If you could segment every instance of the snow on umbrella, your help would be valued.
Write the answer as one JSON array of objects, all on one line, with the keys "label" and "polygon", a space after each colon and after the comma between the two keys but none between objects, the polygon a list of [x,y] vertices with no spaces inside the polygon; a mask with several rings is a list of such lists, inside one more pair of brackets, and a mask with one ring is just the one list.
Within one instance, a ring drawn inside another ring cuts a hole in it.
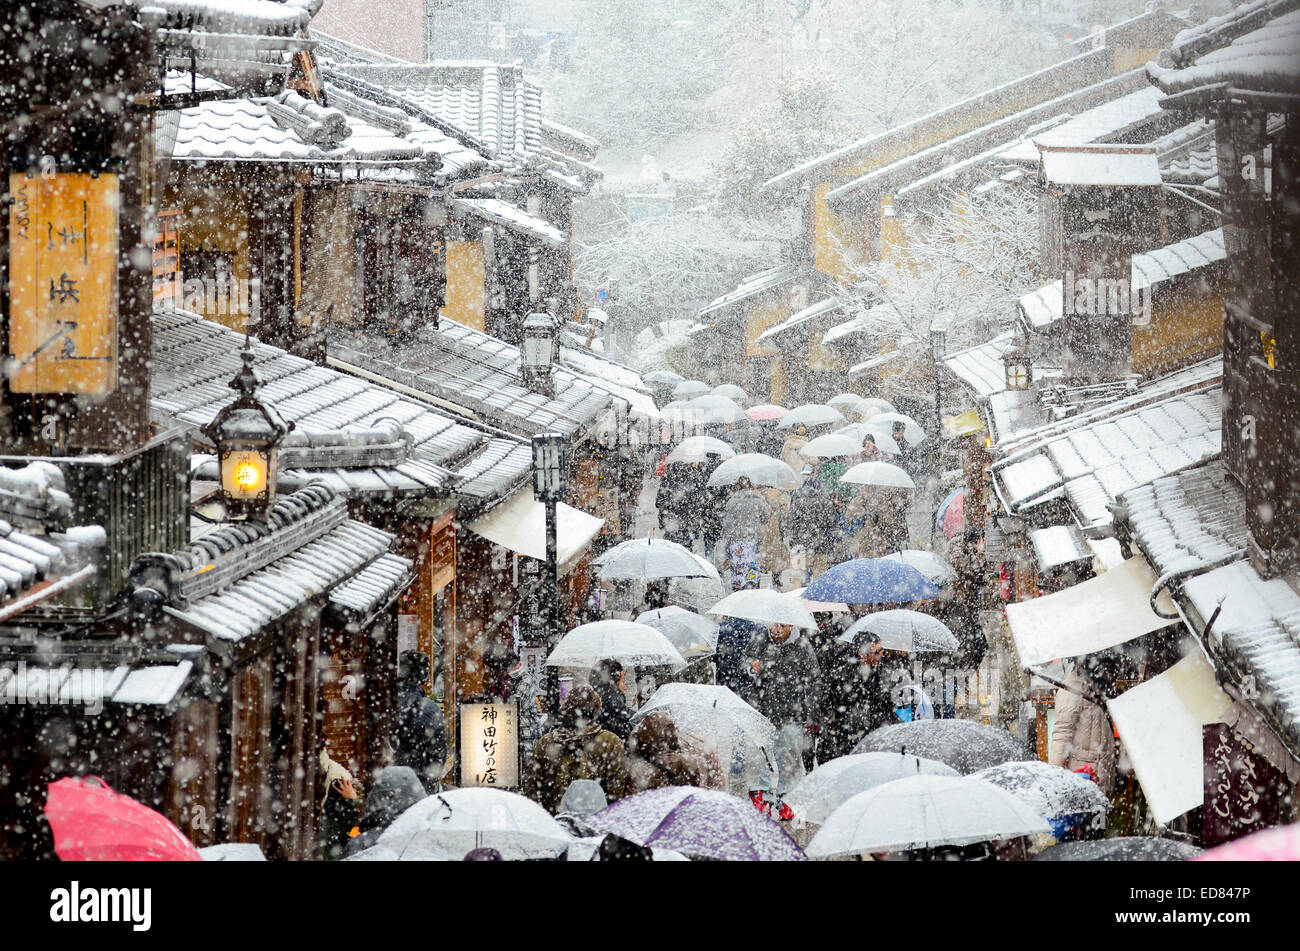
[{"label": "snow on umbrella", "polygon": [[130,797],[117,793],[97,776],[64,778],[49,784],[45,814],[53,835],[55,852],[61,861],[202,861],[203,857],[189,839],[165,816]]},{"label": "snow on umbrella", "polygon": [[666,666],[678,671],[687,664],[672,644],[661,632],[650,626],[622,620],[602,620],[578,626],[563,636],[546,660],[546,666],[564,667],[593,668],[603,659],[617,660],[627,666],[640,667]]},{"label": "snow on umbrella", "polygon": [[683,413],[686,419],[698,425],[726,425],[735,423],[748,418],[740,405],[726,396],[710,393],[690,399],[686,404]]},{"label": "snow on umbrella", "polygon": [[664,369],[653,371],[643,377],[643,382],[650,384],[675,386],[680,383],[685,381],[685,378],[673,371]]},{"label": "snow on umbrella", "polygon": [[926,435],[924,431],[909,415],[886,411],[872,417],[871,422],[876,425],[888,426],[892,430],[894,422],[900,422],[904,424],[903,437],[909,446],[915,446],[925,441]]},{"label": "snow on umbrella", "polygon": [[905,549],[883,556],[885,559],[900,562],[916,569],[933,584],[940,585],[955,577],[956,572],[946,561],[933,552],[911,549]]},{"label": "snow on umbrella", "polygon": [[882,751],[903,752],[943,762],[965,775],[1006,762],[1027,760],[1031,758],[1021,741],[1005,730],[975,721],[955,719],[934,719],[892,724],[873,730],[852,749],[854,753]]},{"label": "snow on umbrella", "polygon": [[955,651],[961,649],[958,640],[944,624],[936,618],[913,610],[897,609],[869,614],[853,623],[837,640],[852,644],[860,633],[869,632],[879,635],[883,649],[908,652],[933,651]]},{"label": "snow on umbrella", "polygon": [[646,791],[620,800],[590,818],[592,825],[642,845],[672,849],[691,857],[738,861],[800,861],[807,857],[781,826],[760,812],[747,800],[722,792],[691,787],[667,787]]},{"label": "snow on umbrella", "polygon": [[636,623],[647,625],[660,631],[687,661],[715,653],[718,639],[718,625],[700,614],[675,605],[642,613],[634,619]]},{"label": "snow on umbrella", "polygon": [[756,486],[770,487],[788,491],[796,490],[799,485],[798,477],[788,464],[781,460],[761,453],[744,453],[722,462],[714,471],[706,484],[712,489],[734,484],[742,478],[747,478]]},{"label": "snow on umbrella", "polygon": [[840,478],[845,483],[892,488],[915,489],[915,484],[909,475],[902,469],[895,465],[879,461],[871,461],[857,464],[848,469]]},{"label": "snow on umbrella", "polygon": [[863,447],[866,441],[866,437],[870,435],[878,451],[885,455],[898,456],[901,452],[888,427],[876,426],[869,422],[853,423],[837,431],[837,434],[843,435],[856,441],[859,447]]},{"label": "snow on umbrella", "polygon": [[993,785],[962,776],[922,775],[894,780],[855,795],[830,814],[807,848],[807,855],[817,858],[880,852],[894,852],[950,845],[956,846],[1049,832],[1047,821],[1010,794]]},{"label": "snow on umbrella", "polygon": [[848,422],[841,412],[824,404],[804,404],[788,412],[777,424],[777,429],[788,429],[799,425],[808,426],[828,425]]},{"label": "snow on umbrella", "polygon": [[810,630],[817,630],[816,621],[795,596],[768,589],[743,589],[729,595],[712,606],[707,613],[716,615],[739,618],[769,625],[786,624]]},{"label": "snow on umbrella", "polygon": [[714,437],[697,435],[686,438],[667,455],[666,463],[684,463],[705,462],[710,455],[715,455],[724,460],[732,458],[736,455],[735,449],[720,439]]},{"label": "snow on umbrella", "polygon": [[799,781],[783,799],[799,819],[816,824],[823,824],[837,808],[853,796],[893,780],[919,775],[959,776],[955,770],[943,763],[906,754],[887,752],[872,752],[838,757],[818,766]]},{"label": "snow on umbrella", "polygon": [[901,563],[880,558],[863,558],[837,564],[814,580],[803,592],[803,597],[810,600],[856,604],[899,604],[932,598],[942,593],[942,589],[932,584],[916,569]]},{"label": "snow on umbrella", "polygon": [[782,419],[789,411],[785,408],[776,404],[761,404],[751,407],[746,410],[746,415],[750,418],[756,421],[766,421]]},{"label": "snow on umbrella", "polygon": [[790,594],[798,598],[803,606],[813,613],[847,613],[849,609],[848,603],[819,601],[804,598],[805,588],[791,589]]},{"label": "snow on umbrella", "polygon": [[711,392],[711,387],[707,384],[698,380],[684,380],[674,386],[673,393],[674,397],[680,399],[698,396]]},{"label": "snow on umbrella", "polygon": [[847,414],[849,410],[855,408],[863,403],[864,398],[852,393],[842,392],[826,400],[826,405],[836,409],[843,413]]},{"label": "snow on umbrella", "polygon": [[460,860],[475,848],[494,848],[507,860],[551,858],[561,855],[571,844],[573,838],[541,805],[519,794],[498,789],[475,787],[450,790],[422,799],[404,812],[380,835],[376,848],[391,850],[395,858],[403,860]]},{"label": "snow on umbrella", "polygon": [[947,539],[952,540],[961,534],[964,520],[964,513],[965,493],[962,487],[951,492],[941,503],[936,512],[936,528],[940,528]]},{"label": "snow on umbrella", "polygon": [[1037,760],[1026,760],[1000,764],[972,773],[971,778],[991,783],[1010,793],[1047,819],[1054,835],[1059,837],[1089,817],[1104,816],[1110,807],[1109,801],[1098,785],[1078,773]]},{"label": "snow on umbrella", "polygon": [[862,444],[845,435],[836,433],[819,436],[808,441],[803,447],[798,450],[799,454],[808,458],[829,458],[855,456],[862,451]]},{"label": "snow on umbrella", "polygon": [[771,755],[776,739],[776,728],[764,715],[725,686],[687,683],[665,683],[632,718],[635,725],[651,712],[661,712],[669,716],[681,733],[712,751],[729,777],[729,787],[743,795],[752,789],[773,788],[776,777]]},{"label": "snow on umbrella", "polygon": [[712,565],[707,570],[689,549],[677,543],[662,539],[638,538],[617,545],[598,556],[593,563],[601,580],[625,580],[646,581],[676,577],[697,577],[718,576]]},{"label": "snow on umbrella", "polygon": [[1158,837],[1116,837],[1097,840],[1064,842],[1046,849],[1032,857],[1031,861],[1185,861],[1195,859],[1203,853],[1200,849],[1188,843]]},{"label": "snow on umbrella", "polygon": [[739,403],[744,403],[749,401],[749,395],[738,385],[730,383],[724,383],[713,388],[713,394],[729,398]]},{"label": "snow on umbrella", "polygon": [[886,413],[891,413],[895,412],[895,408],[892,403],[882,398],[876,397],[863,398],[860,405],[866,408],[874,409]]},{"label": "snow on umbrella", "polygon": [[668,583],[668,597],[670,602],[688,607],[697,611],[705,611],[723,596],[723,586],[720,578],[716,574],[716,570],[709,561],[701,556],[695,555],[702,565],[714,570],[714,576],[710,577],[680,578],[670,579]]},{"label": "snow on umbrella", "polygon": [[1300,861],[1300,823],[1287,826],[1267,829],[1209,850],[1197,857],[1196,861]]}]

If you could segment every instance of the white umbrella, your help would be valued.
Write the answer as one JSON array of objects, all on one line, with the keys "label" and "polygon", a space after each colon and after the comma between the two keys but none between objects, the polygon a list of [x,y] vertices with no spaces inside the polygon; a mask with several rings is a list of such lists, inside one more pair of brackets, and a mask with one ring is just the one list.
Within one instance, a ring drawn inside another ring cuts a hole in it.
[{"label": "white umbrella", "polygon": [[679,399],[692,397],[701,395],[711,392],[711,387],[707,384],[698,380],[684,380],[674,386],[673,392],[673,396]]},{"label": "white umbrella", "polygon": [[851,467],[839,478],[846,483],[895,488],[915,489],[915,484],[904,470],[892,464],[878,461],[857,464]]},{"label": "white umbrella", "polygon": [[552,858],[563,853],[572,842],[572,837],[541,805],[519,794],[497,789],[475,787],[451,790],[422,799],[399,816],[379,837],[378,846],[391,850],[396,858],[406,860],[460,860],[474,848],[494,848],[507,860]]},{"label": "white umbrella", "polygon": [[651,384],[675,385],[684,382],[685,378],[673,371],[665,369],[653,371],[643,377],[643,382]]},{"label": "white umbrella", "polygon": [[666,463],[684,462],[689,463],[706,461],[709,455],[718,455],[724,460],[732,458],[736,455],[735,449],[720,439],[708,436],[692,436],[685,439],[667,455]]},{"label": "white umbrella", "polygon": [[846,414],[849,409],[855,408],[862,404],[864,398],[855,394],[844,392],[836,395],[827,400],[826,404]]},{"label": "white umbrella", "polygon": [[677,543],[663,539],[637,538],[617,545],[598,556],[593,562],[600,579],[646,581],[675,577],[692,577],[717,576],[716,569],[706,570],[689,549]]},{"label": "white umbrella", "polygon": [[798,425],[811,426],[825,425],[848,422],[841,412],[824,404],[804,404],[790,411],[777,422],[776,429],[788,429]]},{"label": "white umbrella", "polygon": [[988,782],[1008,792],[1049,820],[1062,819],[1073,816],[1104,815],[1110,808],[1110,802],[1100,786],[1076,772],[1035,759],[1031,760],[999,764],[970,774],[970,778]]},{"label": "white umbrella", "polygon": [[910,549],[903,550],[882,556],[887,559],[901,562],[915,568],[933,584],[941,585],[955,577],[956,572],[947,562],[938,555],[929,551]]},{"label": "white umbrella", "polygon": [[799,487],[799,478],[786,462],[767,455],[758,453],[743,453],[723,462],[714,470],[707,483],[708,487],[715,488],[734,484],[742,478],[747,478],[755,485],[793,491]]},{"label": "white umbrella", "polygon": [[901,451],[897,445],[888,426],[877,426],[870,422],[853,423],[837,431],[836,435],[843,435],[856,441],[860,449],[865,443],[867,435],[871,435],[875,445],[882,454],[896,456],[901,455]]},{"label": "white umbrella", "polygon": [[717,395],[723,396],[731,399],[739,403],[744,403],[749,401],[749,396],[740,386],[730,383],[724,383],[715,387],[712,392]]},{"label": "white umbrella", "polygon": [[807,442],[803,447],[798,450],[800,455],[810,458],[831,458],[853,456],[862,451],[862,444],[845,435],[835,433],[816,437]]},{"label": "white umbrella", "polygon": [[912,610],[894,609],[869,614],[859,619],[840,635],[838,640],[851,644],[863,631],[878,634],[885,649],[902,651],[910,653],[916,651],[955,651],[961,649],[958,640],[942,622],[932,616]]},{"label": "white umbrella", "polygon": [[947,845],[956,846],[1051,832],[1046,820],[1007,792],[988,783],[963,776],[917,775],[888,782],[851,797],[828,817],[805,851],[811,857],[827,857],[882,852],[893,852]]},{"label": "white umbrella", "polygon": [[674,605],[642,613],[634,619],[636,623],[647,625],[660,631],[677,649],[684,659],[690,660],[712,654],[716,651],[718,635],[718,625],[707,618],[693,611]]},{"label": "white umbrella", "polygon": [[874,397],[863,399],[861,404],[864,408],[877,409],[883,412],[890,413],[895,412],[895,408],[892,403],[882,398]]},{"label": "white umbrella", "polygon": [[[699,577],[695,578],[669,579],[668,598],[673,604],[682,605],[697,611],[706,611],[723,596],[723,585],[720,577]],[[697,555],[698,560],[706,564],[711,564],[701,556]]]},{"label": "white umbrella", "polygon": [[715,753],[719,764],[728,772],[728,786],[743,794],[752,789],[769,788],[775,777],[771,755],[776,739],[776,729],[771,721],[725,686],[681,683],[668,683],[660,686],[649,700],[633,717],[633,723],[638,723],[651,712],[663,712],[671,718],[679,731]]},{"label": "white umbrella", "polygon": [[748,419],[742,407],[733,400],[725,396],[711,393],[690,399],[683,411],[686,418],[698,425],[720,424],[725,425]]},{"label": "white umbrella", "polygon": [[838,757],[818,766],[798,782],[785,797],[785,802],[794,810],[796,817],[810,823],[823,824],[836,809],[853,796],[891,781],[917,775],[934,775],[957,776],[961,774],[943,762],[892,752],[872,752]]},{"label": "white umbrella", "polygon": [[893,423],[902,422],[904,426],[903,436],[909,446],[915,446],[925,441],[926,434],[916,421],[909,416],[895,412],[883,412],[870,419],[873,424],[883,426],[892,431]]},{"label": "white umbrella", "polygon": [[684,659],[668,639],[655,628],[629,621],[617,620],[604,620],[581,625],[564,635],[546,660],[546,666],[564,667],[593,668],[603,659],[617,660],[627,666],[640,667],[666,666],[678,671],[686,665]]},{"label": "white umbrella", "polygon": [[807,587],[802,587],[789,591],[791,595],[798,598],[801,604],[809,611],[815,613],[847,613],[849,609],[848,603],[816,601],[804,598],[803,593]]},{"label": "white umbrella", "polygon": [[765,624],[787,624],[812,630],[817,628],[816,621],[795,595],[767,589],[742,589],[727,596],[710,608],[708,614],[746,619]]}]

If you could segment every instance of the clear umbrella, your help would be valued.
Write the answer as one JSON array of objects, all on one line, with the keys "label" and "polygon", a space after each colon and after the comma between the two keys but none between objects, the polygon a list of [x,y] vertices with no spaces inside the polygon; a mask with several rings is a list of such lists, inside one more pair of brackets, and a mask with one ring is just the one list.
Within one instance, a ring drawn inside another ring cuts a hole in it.
[{"label": "clear umbrella", "polygon": [[853,796],[890,781],[922,774],[956,776],[960,774],[942,762],[897,753],[873,752],[839,757],[817,767],[803,778],[784,798],[799,819],[816,824],[823,824],[833,811]]},{"label": "clear umbrella", "polygon": [[764,624],[786,624],[816,631],[816,621],[795,596],[768,589],[743,589],[727,596],[710,608],[708,613],[720,616],[734,617],[753,621]]},{"label": "clear umbrella", "polygon": [[901,451],[887,426],[876,426],[869,422],[863,423],[853,423],[837,431],[837,434],[846,436],[856,441],[859,447],[863,447],[867,436],[871,436],[878,451],[885,455],[896,456],[901,455]]},{"label": "clear umbrella", "polygon": [[843,602],[820,601],[804,598],[805,587],[790,590],[789,594],[798,598],[803,606],[813,613],[846,613],[850,610],[848,604]]},{"label": "clear umbrella", "polygon": [[871,423],[878,425],[883,425],[892,428],[893,423],[900,422],[904,425],[903,437],[909,446],[915,446],[925,441],[926,435],[924,431],[910,416],[894,412],[883,412],[873,417]]},{"label": "clear umbrella", "polygon": [[1027,760],[1000,764],[973,773],[970,777],[991,783],[1010,793],[1048,820],[1054,834],[1059,836],[1087,818],[1104,816],[1111,806],[1108,798],[1097,784],[1075,772],[1037,760]]},{"label": "clear umbrella", "polygon": [[[706,577],[682,578],[669,580],[668,598],[671,603],[687,607],[696,611],[705,612],[723,596],[723,585],[720,578]],[[700,560],[708,564],[707,560],[697,555]]]},{"label": "clear umbrella", "polygon": [[904,470],[892,464],[879,461],[871,461],[851,466],[839,479],[846,483],[892,488],[915,489],[915,483]]},{"label": "clear umbrella", "polygon": [[684,463],[705,462],[711,454],[718,456],[725,461],[737,455],[735,449],[721,439],[708,436],[692,436],[685,439],[667,455],[666,463]]},{"label": "clear umbrella", "polygon": [[743,408],[733,400],[725,396],[710,393],[688,400],[683,412],[686,419],[693,422],[698,426],[709,425],[728,425],[748,419]]},{"label": "clear umbrella", "polygon": [[956,573],[952,566],[937,554],[929,551],[910,549],[906,549],[883,556],[885,559],[897,561],[915,568],[933,584],[941,585],[953,579]]},{"label": "clear umbrella", "polygon": [[675,605],[642,613],[634,619],[636,623],[647,625],[660,631],[688,662],[697,658],[715,653],[718,639],[718,625],[700,614]]},{"label": "clear umbrella", "polygon": [[943,762],[965,775],[1005,762],[1029,760],[1031,756],[1022,742],[1007,731],[993,726],[968,720],[950,719],[935,719],[887,725],[871,732],[856,745],[852,752],[859,753],[878,751],[904,752]]},{"label": "clear umbrella", "polygon": [[799,454],[807,458],[830,458],[854,456],[862,451],[862,444],[843,434],[835,433],[820,436],[810,440],[798,450]]},{"label": "clear umbrella", "polygon": [[673,396],[678,399],[685,399],[705,394],[711,392],[711,387],[707,384],[698,380],[684,380],[673,387]]},{"label": "clear umbrella", "polygon": [[826,401],[826,404],[838,410],[843,413],[847,414],[850,409],[855,408],[863,403],[864,398],[853,393],[842,392],[832,397]]},{"label": "clear umbrella", "polygon": [[742,478],[747,478],[755,485],[792,491],[799,487],[799,478],[785,461],[760,453],[743,453],[721,463],[709,478],[707,485],[712,488],[735,484]]},{"label": "clear umbrella", "polygon": [[632,667],[649,667],[664,666],[678,671],[686,665],[680,654],[661,632],[644,624],[620,620],[604,620],[582,625],[564,635],[546,660],[546,666],[585,668],[594,668],[602,659],[613,659]]},{"label": "clear umbrella", "polygon": [[717,395],[729,398],[739,403],[748,403],[749,397],[745,390],[736,384],[724,383],[715,387],[712,392]]},{"label": "clear umbrella", "polygon": [[710,565],[706,568],[689,549],[677,543],[663,539],[637,538],[620,544],[599,555],[593,563],[601,580],[623,580],[646,581],[676,577],[718,577],[717,570]]},{"label": "clear umbrella", "polygon": [[427,797],[403,812],[379,837],[377,848],[391,850],[395,858],[405,860],[460,860],[474,848],[494,848],[507,860],[552,858],[562,854],[572,842],[571,836],[543,807],[519,794],[497,789],[476,787],[452,790]]},{"label": "clear umbrella", "polygon": [[961,649],[958,640],[941,621],[931,616],[914,610],[894,609],[869,614],[859,619],[840,635],[838,640],[847,643],[853,643],[860,633],[869,632],[879,635],[883,649],[908,652],[929,651],[955,651]]},{"label": "clear umbrella", "polygon": [[1050,832],[1047,821],[1009,793],[990,784],[962,776],[920,775],[894,780],[855,795],[830,814],[807,848],[809,857],[827,857],[964,845]]},{"label": "clear umbrella", "polygon": [[788,429],[800,425],[811,426],[841,424],[847,421],[841,412],[824,404],[804,404],[788,412],[777,424],[777,429]]}]

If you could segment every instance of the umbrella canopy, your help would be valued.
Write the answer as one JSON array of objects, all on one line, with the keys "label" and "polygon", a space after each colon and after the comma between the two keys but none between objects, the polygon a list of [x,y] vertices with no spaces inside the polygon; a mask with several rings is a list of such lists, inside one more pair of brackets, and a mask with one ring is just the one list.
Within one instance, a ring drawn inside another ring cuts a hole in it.
[{"label": "umbrella canopy", "polygon": [[777,429],[787,429],[800,425],[809,426],[828,425],[848,422],[841,412],[824,404],[804,404],[788,412],[777,424]]},{"label": "umbrella canopy", "polygon": [[683,380],[675,385],[673,389],[673,396],[678,399],[688,398],[702,395],[711,392],[711,387],[707,384],[698,380]]},{"label": "umbrella canopy", "polygon": [[878,852],[893,852],[949,845],[957,846],[1049,832],[1047,821],[1010,794],[994,786],[962,776],[918,775],[888,782],[851,797],[828,817],[807,848],[809,857],[828,857]]},{"label": "umbrella canopy", "polygon": [[712,392],[716,395],[726,397],[740,403],[745,403],[749,401],[749,397],[745,390],[738,385],[730,383],[725,383],[714,387]]},{"label": "umbrella canopy", "polygon": [[691,551],[680,544],[662,539],[638,538],[617,545],[598,556],[593,563],[601,580],[631,580],[644,581],[676,577],[717,577],[717,571],[710,565],[707,570]]},{"label": "umbrella canopy", "polygon": [[936,514],[936,527],[941,529],[947,539],[952,540],[961,534],[964,521],[964,510],[965,494],[964,489],[959,488],[951,493],[941,502]]},{"label": "umbrella canopy", "polygon": [[887,427],[877,426],[870,422],[863,422],[850,424],[837,431],[837,434],[846,436],[856,442],[859,447],[863,447],[866,441],[866,437],[870,434],[878,451],[884,455],[896,456],[901,455],[901,451]]},{"label": "umbrella canopy", "polygon": [[942,593],[941,589],[927,580],[919,571],[907,565],[882,558],[853,559],[836,565],[818,577],[803,591],[803,597],[812,600],[853,604],[898,604],[933,598]]},{"label": "umbrella canopy", "polygon": [[1193,859],[1202,854],[1201,850],[1187,843],[1157,837],[1116,837],[1097,840],[1064,842],[1046,849],[1032,857],[1032,861],[1185,861]]},{"label": "umbrella canopy", "polygon": [[678,606],[671,605],[663,608],[642,613],[634,619],[636,623],[653,627],[664,635],[687,661],[715,653],[718,639],[718,625],[702,615]]},{"label": "umbrella canopy", "polygon": [[567,633],[559,642],[546,661],[546,666],[593,668],[603,659],[617,660],[627,666],[642,667],[666,666],[678,670],[685,666],[685,661],[673,645],[661,632],[650,626],[622,620],[604,620],[581,625]]},{"label": "umbrella canopy", "polygon": [[1197,857],[1197,861],[1300,861],[1300,823],[1287,826],[1267,829],[1211,849]]},{"label": "umbrella canopy", "polygon": [[748,419],[742,407],[735,401],[725,396],[713,393],[709,393],[691,399],[687,402],[683,411],[685,418],[699,425],[727,425]]},{"label": "umbrella canopy", "polygon": [[1054,835],[1059,837],[1088,817],[1105,815],[1110,807],[1109,801],[1098,785],[1079,774],[1057,766],[1033,759],[1000,764],[972,773],[971,778],[991,783],[1007,791],[1048,820]]},{"label": "umbrella canopy", "polygon": [[905,549],[883,556],[886,559],[900,562],[916,569],[933,584],[941,585],[955,577],[956,572],[946,561],[933,552],[911,549]]},{"label": "umbrella canopy", "polygon": [[160,813],[127,796],[116,793],[97,776],[61,779],[48,785],[48,796],[45,811],[53,836],[56,855],[63,861],[204,861],[199,851],[173,823]]},{"label": "umbrella canopy", "polygon": [[915,489],[915,484],[909,475],[902,469],[895,465],[879,461],[870,461],[852,466],[840,478],[845,483],[907,489]]},{"label": "umbrella canopy", "polygon": [[663,369],[650,372],[643,377],[643,382],[650,384],[665,385],[670,385],[675,386],[686,379],[672,370]]},{"label": "umbrella canopy", "polygon": [[761,404],[751,407],[746,410],[746,415],[750,418],[756,421],[761,421],[778,420],[785,416],[789,411],[785,408],[776,404]]},{"label": "umbrella canopy", "polygon": [[1021,741],[1006,731],[993,726],[968,720],[950,719],[933,719],[887,725],[871,732],[854,747],[853,753],[880,751],[904,752],[943,762],[965,775],[1006,762],[1027,760],[1031,758]]},{"label": "umbrella canopy", "polygon": [[839,602],[830,602],[811,600],[804,597],[806,588],[791,589],[790,594],[798,598],[803,606],[813,613],[849,613],[849,607],[847,603]]},{"label": "umbrella canopy", "polygon": [[838,410],[843,413],[847,414],[849,410],[855,408],[863,403],[864,398],[855,394],[846,392],[842,392],[825,401],[827,405]]},{"label": "umbrella canopy", "polygon": [[723,584],[713,565],[702,556],[696,555],[697,560],[705,567],[713,570],[714,575],[710,577],[680,578],[670,579],[668,583],[668,598],[673,604],[682,605],[701,612],[705,611],[723,597]]},{"label": "umbrella canopy", "polygon": [[808,458],[828,458],[853,456],[862,451],[862,444],[845,435],[837,433],[820,436],[810,440],[803,447],[798,450],[799,454]]},{"label": "umbrella canopy", "polygon": [[904,424],[903,438],[909,446],[915,446],[925,441],[926,435],[924,431],[910,416],[890,411],[886,411],[872,417],[871,422],[877,425],[883,425],[892,429],[893,423],[900,422]]},{"label": "umbrella canopy", "polygon": [[714,470],[707,483],[708,487],[715,488],[734,484],[742,478],[747,478],[756,486],[770,487],[788,491],[796,490],[799,485],[798,477],[788,464],[779,459],[760,453],[743,453],[723,462]]},{"label": "umbrella canopy", "polygon": [[736,455],[735,449],[722,440],[714,437],[698,435],[686,438],[667,455],[666,463],[684,463],[705,462],[710,455],[715,455],[724,460],[732,458]]},{"label": "umbrella canopy", "polygon": [[685,683],[668,683],[662,685],[633,718],[634,725],[653,712],[665,712],[694,746],[710,749],[728,773],[728,786],[741,795],[752,789],[772,788],[776,778],[771,755],[776,739],[776,728],[767,718],[725,686]]},{"label": "umbrella canopy", "polygon": [[943,763],[906,754],[874,752],[839,757],[819,766],[802,778],[784,798],[797,817],[807,822],[821,825],[841,805],[853,796],[893,780],[919,775],[959,776],[955,770]]},{"label": "umbrella canopy", "polygon": [[848,628],[837,640],[851,644],[862,632],[870,632],[879,636],[884,649],[908,652],[927,651],[956,651],[960,649],[959,641],[940,620],[914,610],[896,609],[869,614],[861,618]]},{"label": "umbrella canopy", "polygon": [[668,787],[643,792],[618,801],[590,818],[592,825],[642,845],[672,849],[691,857],[738,861],[800,861],[807,857],[781,826],[760,812],[747,800],[721,792],[690,787]]},{"label": "umbrella canopy", "polygon": [[864,398],[859,404],[846,411],[847,415],[858,421],[867,421],[884,412],[894,412],[894,407],[888,401],[878,398]]},{"label": "umbrella canopy", "polygon": [[708,612],[715,615],[740,618],[764,624],[786,624],[815,631],[818,624],[809,612],[794,595],[766,589],[742,589],[731,594],[715,604]]},{"label": "umbrella canopy", "polygon": [[401,814],[380,836],[376,848],[391,850],[395,858],[406,860],[460,860],[474,848],[494,848],[507,860],[550,858],[562,854],[572,842],[572,837],[541,805],[517,793],[482,787],[449,790],[421,800]]}]

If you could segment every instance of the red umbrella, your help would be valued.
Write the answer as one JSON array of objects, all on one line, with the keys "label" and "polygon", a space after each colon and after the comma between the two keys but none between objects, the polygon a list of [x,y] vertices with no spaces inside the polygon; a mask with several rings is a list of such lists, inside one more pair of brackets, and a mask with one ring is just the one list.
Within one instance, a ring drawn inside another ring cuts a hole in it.
[{"label": "red umbrella", "polygon": [[1300,823],[1287,826],[1271,828],[1236,840],[1207,851],[1196,857],[1195,861],[1300,861]]},{"label": "red umbrella", "polygon": [[48,785],[48,799],[45,812],[53,833],[56,853],[62,861],[202,861],[201,855],[183,833],[163,815],[131,798],[115,792],[97,777],[64,778]]},{"label": "red umbrella", "polygon": [[779,419],[785,416],[790,411],[776,404],[761,404],[745,410],[746,415],[756,421],[767,421]]},{"label": "red umbrella", "polygon": [[965,494],[962,490],[947,505],[942,516],[942,530],[945,537],[950,540],[954,539],[963,533]]}]

